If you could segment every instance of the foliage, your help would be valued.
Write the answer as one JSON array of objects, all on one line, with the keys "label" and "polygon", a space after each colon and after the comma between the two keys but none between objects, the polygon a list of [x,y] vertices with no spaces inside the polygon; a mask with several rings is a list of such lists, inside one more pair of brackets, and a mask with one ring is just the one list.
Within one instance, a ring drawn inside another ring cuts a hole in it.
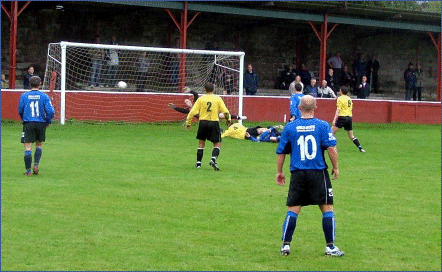
[{"label": "foliage", "polygon": [[441,1],[422,1],[421,3],[422,11],[427,12],[436,13],[440,14],[441,12]]},{"label": "foliage", "polygon": [[347,2],[348,7],[370,7],[378,9],[385,9],[403,11],[414,11],[434,13],[441,14],[441,1],[328,1],[324,2],[312,1],[307,1],[303,3],[313,3],[318,4],[322,3],[325,5],[331,6],[342,7],[344,2]]},{"label": "foliage", "polygon": [[[401,10],[412,11],[432,12],[437,13],[441,13],[440,5],[440,1],[358,1],[356,2],[349,2],[353,5],[361,5],[380,8],[385,8]],[[437,6],[439,7],[437,10]]]}]

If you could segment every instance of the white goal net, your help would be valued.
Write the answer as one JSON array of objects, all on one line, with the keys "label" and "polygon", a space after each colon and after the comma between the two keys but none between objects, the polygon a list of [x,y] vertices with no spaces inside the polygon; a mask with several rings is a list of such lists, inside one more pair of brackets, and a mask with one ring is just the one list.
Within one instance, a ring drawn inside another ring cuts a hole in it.
[{"label": "white goal net", "polygon": [[188,108],[184,99],[195,100],[194,93],[203,95],[205,82],[212,82],[215,86],[215,94],[221,95],[231,113],[236,115],[242,116],[242,85],[244,53],[240,52],[160,48],[62,42],[49,44],[46,68],[43,84],[43,88],[49,89],[51,75],[53,71],[57,71],[57,79],[55,89],[52,93],[54,106],[59,108],[59,119],[62,124],[68,119],[99,121],[154,122],[165,122],[178,121],[184,119],[186,115],[173,108]]}]

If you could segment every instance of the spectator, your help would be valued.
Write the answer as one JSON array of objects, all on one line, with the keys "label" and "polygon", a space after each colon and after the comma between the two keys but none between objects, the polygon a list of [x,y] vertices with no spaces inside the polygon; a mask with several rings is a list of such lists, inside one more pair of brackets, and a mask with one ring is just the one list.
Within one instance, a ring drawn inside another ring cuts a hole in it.
[{"label": "spectator", "polygon": [[5,74],[1,74],[1,87],[2,89],[7,88],[8,88],[8,82],[7,82]]},{"label": "spectator", "polygon": [[257,89],[259,86],[259,80],[258,76],[253,70],[252,64],[248,64],[247,66],[247,70],[244,75],[244,84],[243,84],[247,95],[254,95],[257,93]]},{"label": "spectator", "polygon": [[374,54],[373,55],[372,53],[371,58],[367,63],[367,70],[368,80],[370,84],[370,86],[374,93],[378,93],[378,72],[380,68],[380,65]]},{"label": "spectator", "polygon": [[[328,65],[333,69],[335,75],[337,80],[340,80],[341,76],[341,72],[343,65],[343,61],[341,57],[341,55],[339,51],[337,51],[335,55],[327,60]],[[340,84],[340,82],[337,83]]]},{"label": "spectator", "polygon": [[[106,87],[111,86],[115,86],[116,84],[116,74],[118,69],[119,61],[118,50],[113,49],[109,49],[107,52],[107,56],[106,57],[108,61],[108,67],[106,79]],[[116,37],[117,36],[113,35],[110,44],[113,45],[119,45],[116,41]]]},{"label": "spectator", "polygon": [[301,82],[302,82],[304,86],[306,86],[310,83],[311,75],[306,66],[304,65],[306,64],[301,64],[301,67],[298,73],[298,74],[301,78]]},{"label": "spectator", "polygon": [[224,95],[229,95],[234,93],[237,89],[236,87],[235,89],[234,76],[230,72],[226,72],[225,77],[224,87],[223,92]]},{"label": "spectator", "polygon": [[327,81],[323,79],[322,84],[318,89],[318,97],[323,98],[335,98],[337,97],[333,90],[328,86],[327,85]]},{"label": "spectator", "polygon": [[227,75],[227,71],[225,67],[221,66],[224,64],[220,64],[222,65],[217,68],[218,72],[215,77],[215,80],[211,82],[213,82],[215,86],[216,87],[220,87],[224,88],[226,80]]},{"label": "spectator", "polygon": [[335,92],[333,93],[337,93],[340,87],[336,76],[334,74],[334,70],[330,68],[328,71],[328,74],[326,75],[327,85]]},{"label": "spectator", "polygon": [[304,95],[310,95],[314,97],[317,97],[318,93],[318,87],[316,85],[316,79],[311,77],[310,84],[305,87],[304,91]]},{"label": "spectator", "polygon": [[363,76],[361,82],[358,86],[357,93],[357,98],[360,99],[364,99],[369,97],[370,93],[370,85],[367,81],[367,76]]},{"label": "spectator", "polygon": [[359,53],[357,58],[354,60],[353,65],[354,73],[357,81],[356,82],[357,86],[358,85],[361,83],[362,79],[362,77],[366,75],[367,65],[364,59],[364,55],[363,53]]},{"label": "spectator", "polygon": [[[421,64],[417,63],[417,69],[413,72],[415,73],[416,81],[415,87],[413,91],[413,100],[416,101],[416,97],[418,101],[421,101],[421,94],[423,83],[424,76]],[[417,98],[416,96],[417,93]]]},{"label": "spectator", "polygon": [[[101,72],[103,61],[105,57],[105,55],[103,49],[93,48],[89,49],[89,51],[91,59],[91,69],[89,85],[93,88],[94,86],[98,87],[103,87],[100,83]],[[95,43],[98,44],[100,43],[100,36],[95,37]]]},{"label": "spectator", "polygon": [[344,64],[341,75],[341,79],[340,81],[342,86],[346,86],[353,90],[354,90],[356,80],[353,74],[349,71],[347,66],[345,65]]},{"label": "spectator", "polygon": [[139,58],[138,59],[138,67],[137,86],[137,92],[141,92],[144,91],[144,87],[147,82],[148,75],[149,61],[147,57],[146,56],[146,52],[142,52]]},{"label": "spectator", "polygon": [[407,69],[404,71],[405,89],[406,89],[405,96],[405,100],[411,100],[412,96],[412,93],[415,88],[416,84],[416,76],[413,67],[413,63],[410,62]]},{"label": "spectator", "polygon": [[290,94],[293,94],[295,90],[295,86],[298,82],[302,87],[302,91],[301,89],[302,93],[304,89],[304,84],[302,83],[301,78],[298,74],[295,78],[295,81],[292,82],[289,87]]},{"label": "spectator", "polygon": [[34,68],[33,66],[29,66],[27,70],[27,74],[24,76],[23,83],[23,88],[26,89],[31,89],[31,87],[29,83],[29,79],[33,76],[37,76],[34,72]]},{"label": "spectator", "polygon": [[290,84],[295,80],[296,74],[294,68],[295,67],[291,64],[287,66],[285,70],[281,72],[280,77],[280,81],[277,88],[284,90],[288,90]]},{"label": "spectator", "polygon": [[235,90],[233,75],[225,68],[221,62],[221,66],[217,66],[218,73],[219,74],[215,76],[213,83],[214,81],[217,88],[218,87],[222,88],[223,95],[224,94],[232,94]]}]

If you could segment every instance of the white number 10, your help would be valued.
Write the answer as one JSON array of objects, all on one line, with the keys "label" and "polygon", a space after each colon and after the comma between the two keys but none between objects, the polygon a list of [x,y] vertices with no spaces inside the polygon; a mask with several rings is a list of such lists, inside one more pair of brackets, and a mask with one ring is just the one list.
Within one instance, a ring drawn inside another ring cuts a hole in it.
[{"label": "white number 10", "polygon": [[31,110],[32,112],[31,113],[32,117],[36,117],[37,116],[38,118],[39,114],[39,110],[38,101],[32,101],[30,104]]},{"label": "white number 10", "polygon": [[[301,160],[303,161],[307,159],[311,160],[315,158],[317,153],[317,147],[315,138],[311,135],[305,136],[307,137],[301,136],[299,137],[297,143],[300,147],[300,152]],[[309,141],[310,141],[312,145],[312,150],[310,154],[309,152]]]}]

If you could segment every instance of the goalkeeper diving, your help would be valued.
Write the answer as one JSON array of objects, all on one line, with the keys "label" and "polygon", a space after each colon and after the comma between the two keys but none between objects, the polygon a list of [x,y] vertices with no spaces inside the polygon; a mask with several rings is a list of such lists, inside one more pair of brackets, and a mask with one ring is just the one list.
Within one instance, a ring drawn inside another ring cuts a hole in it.
[{"label": "goalkeeper diving", "polygon": [[[187,87],[185,87],[183,92],[189,93],[193,95],[193,103],[190,99],[186,99],[185,98],[184,103],[186,107],[182,108],[183,107],[178,107],[174,104],[172,103],[168,103],[168,106],[173,109],[179,112],[184,114],[188,114],[193,106],[194,103],[198,100],[199,96],[199,94],[195,91]],[[242,120],[247,119],[246,115],[241,117],[240,116],[231,114],[231,119]],[[219,118],[222,119],[226,119],[223,113],[219,113]],[[195,115],[196,118],[199,118],[199,114]]]}]

